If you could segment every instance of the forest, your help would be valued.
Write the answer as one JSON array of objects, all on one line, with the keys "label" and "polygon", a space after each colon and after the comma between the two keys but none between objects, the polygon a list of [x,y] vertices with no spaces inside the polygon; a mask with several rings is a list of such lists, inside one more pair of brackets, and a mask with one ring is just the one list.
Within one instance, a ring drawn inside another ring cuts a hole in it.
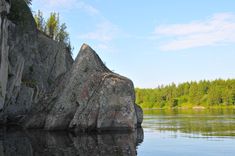
[{"label": "forest", "polygon": [[221,80],[223,79],[219,79],[211,81],[204,80],[197,82],[195,81],[182,83],[177,85],[173,83],[169,85],[163,85],[153,89],[143,89],[137,88],[135,89],[136,95],[136,103],[140,105],[143,108],[207,108],[214,107],[212,108],[219,107],[231,107],[235,106],[235,79]]}]

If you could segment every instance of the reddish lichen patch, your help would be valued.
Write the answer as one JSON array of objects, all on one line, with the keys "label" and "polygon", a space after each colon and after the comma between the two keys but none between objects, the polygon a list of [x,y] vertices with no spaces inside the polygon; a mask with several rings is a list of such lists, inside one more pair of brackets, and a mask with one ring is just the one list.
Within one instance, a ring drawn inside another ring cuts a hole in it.
[{"label": "reddish lichen patch", "polygon": [[84,85],[83,90],[82,88],[81,96],[80,94],[81,99],[88,99],[89,93],[87,85]]}]

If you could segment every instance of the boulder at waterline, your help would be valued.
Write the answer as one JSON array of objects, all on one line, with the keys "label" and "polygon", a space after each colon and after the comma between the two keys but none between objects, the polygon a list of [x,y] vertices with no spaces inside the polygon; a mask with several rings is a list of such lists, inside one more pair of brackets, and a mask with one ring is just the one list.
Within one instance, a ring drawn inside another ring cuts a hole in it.
[{"label": "boulder at waterline", "polygon": [[49,130],[72,129],[76,131],[87,131],[126,130],[134,130],[137,126],[137,122],[140,126],[142,119],[141,108],[135,106],[135,96],[134,87],[132,81],[127,78],[112,72],[105,66],[95,51],[85,44],[81,48],[79,53],[70,71],[67,73],[59,80],[50,94],[39,102],[38,107],[34,109],[33,113],[30,114],[24,125],[29,128],[43,128]]}]

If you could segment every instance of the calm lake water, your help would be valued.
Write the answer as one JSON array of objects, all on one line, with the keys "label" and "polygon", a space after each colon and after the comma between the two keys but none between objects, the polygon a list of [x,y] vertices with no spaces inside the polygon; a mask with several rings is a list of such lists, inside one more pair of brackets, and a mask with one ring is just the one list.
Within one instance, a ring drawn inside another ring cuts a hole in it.
[{"label": "calm lake water", "polygon": [[235,156],[235,110],[186,110],[150,110],[145,112],[145,116],[143,125],[144,133],[144,139],[143,143],[139,146],[137,150],[139,155],[148,156],[154,156],[158,155],[165,156],[170,156],[174,155],[187,156]]},{"label": "calm lake water", "polygon": [[88,134],[75,134],[63,132],[49,132],[33,130],[29,131],[25,131],[16,127],[8,127],[0,128],[0,156],[111,156],[136,156],[134,155],[143,156],[169,156],[173,155],[188,156],[235,156],[235,110],[200,110],[196,111],[174,110],[147,110],[144,117],[143,129],[139,129],[132,133],[118,132],[120,133]]}]

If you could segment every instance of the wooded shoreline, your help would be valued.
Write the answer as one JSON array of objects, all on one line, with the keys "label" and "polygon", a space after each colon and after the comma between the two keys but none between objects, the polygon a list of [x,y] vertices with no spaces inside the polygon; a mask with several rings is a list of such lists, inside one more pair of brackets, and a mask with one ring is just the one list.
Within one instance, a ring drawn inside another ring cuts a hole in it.
[{"label": "wooded shoreline", "polygon": [[226,80],[218,79],[219,80],[209,81],[205,80],[197,82],[193,81],[191,82],[187,82],[177,85],[173,83],[169,85],[163,86],[159,86],[154,89],[143,89],[137,88],[135,89],[136,95],[136,103],[140,105],[143,108],[153,108],[162,109],[171,108],[176,109],[174,108],[183,109],[195,109],[218,108],[235,108],[235,79],[230,79]]}]

